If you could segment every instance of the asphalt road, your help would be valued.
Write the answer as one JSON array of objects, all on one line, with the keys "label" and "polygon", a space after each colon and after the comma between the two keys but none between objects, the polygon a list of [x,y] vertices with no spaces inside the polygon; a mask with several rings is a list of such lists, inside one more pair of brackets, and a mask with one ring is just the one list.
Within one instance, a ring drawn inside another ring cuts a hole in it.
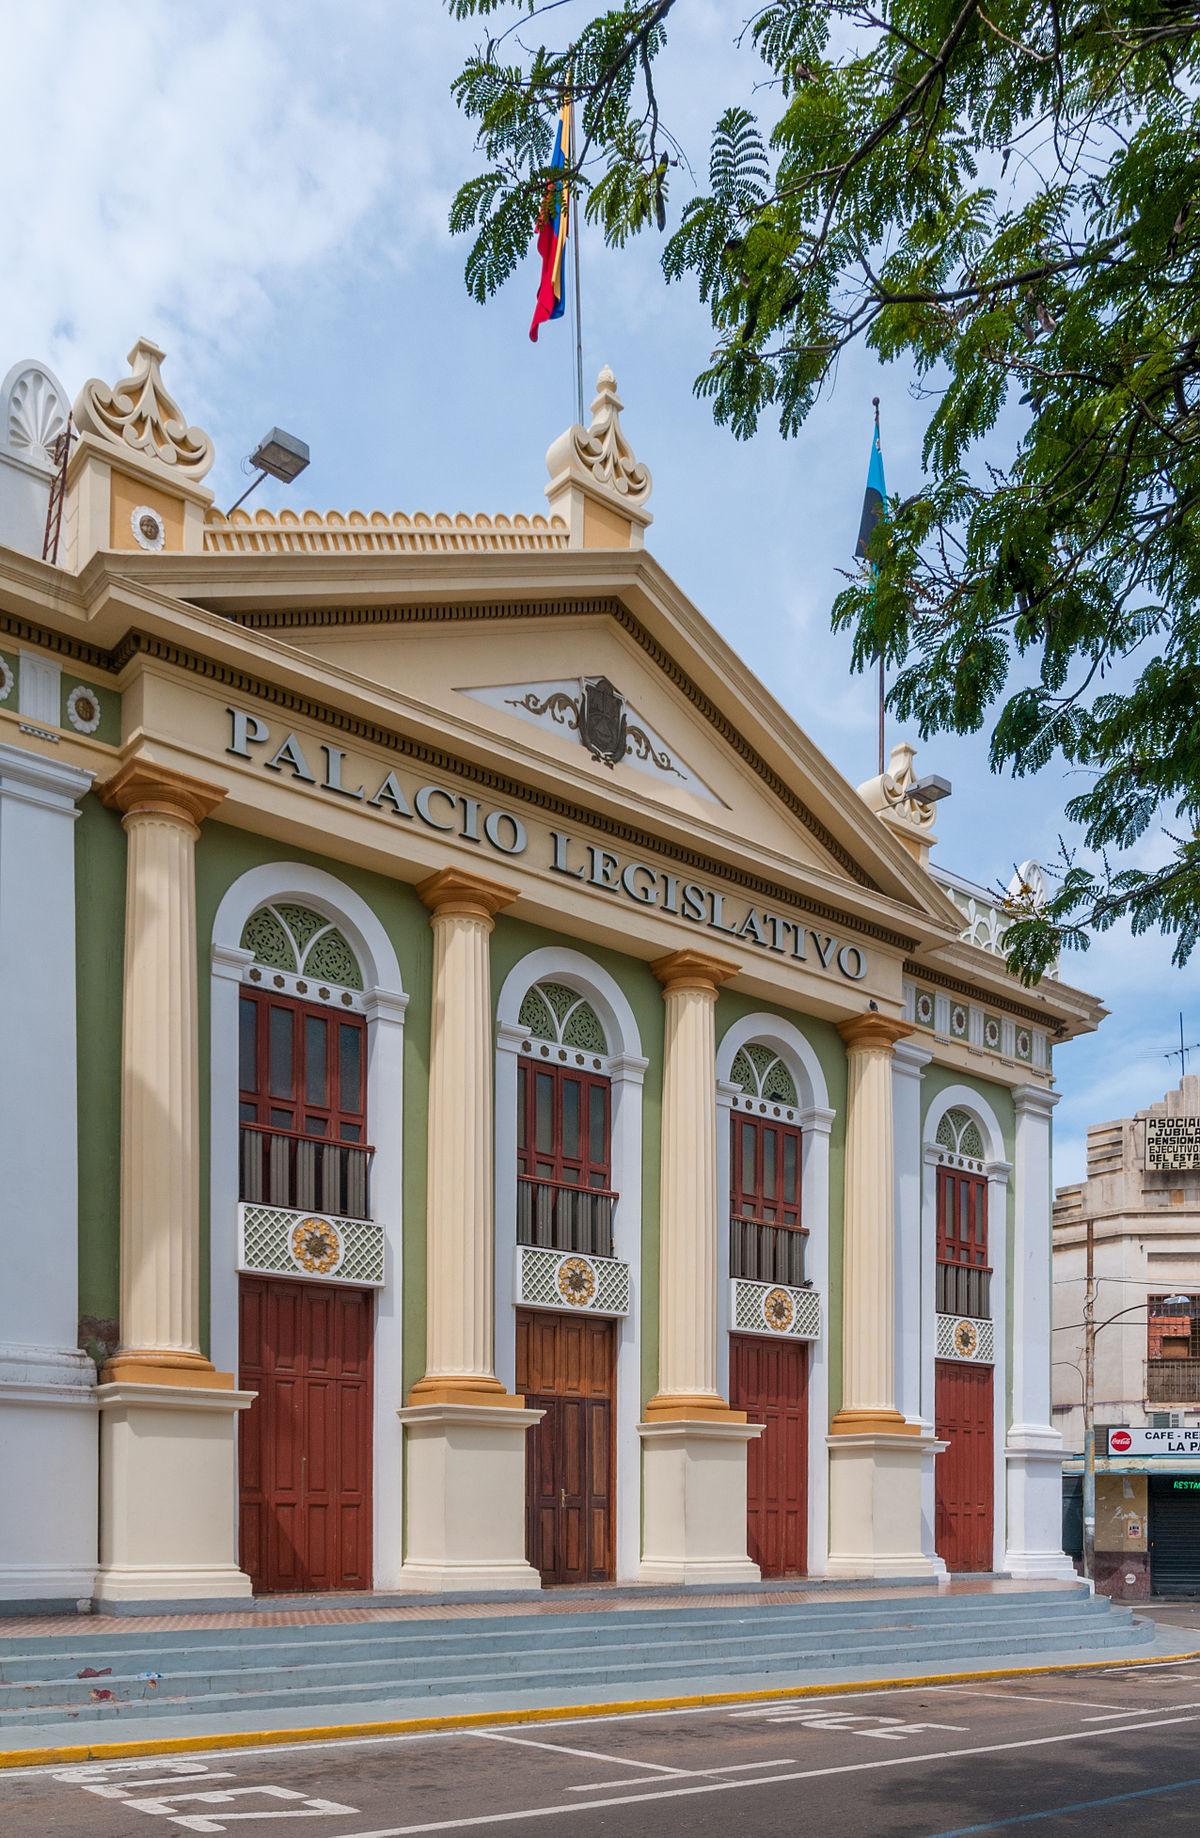
[{"label": "asphalt road", "polygon": [[1085,1834],[1090,1838],[1200,1830],[1200,1661],[1172,1665],[786,1701],[725,1709],[572,1720],[423,1736],[347,1741],[0,1773],[0,1830],[6,1838],[153,1838],[183,1831],[327,1838],[405,1838],[411,1833],[473,1831],[558,1838],[653,1834],[653,1838],[729,1838],[729,1833],[785,1838],[816,1831],[823,1838],[964,1838],[967,1833]]}]

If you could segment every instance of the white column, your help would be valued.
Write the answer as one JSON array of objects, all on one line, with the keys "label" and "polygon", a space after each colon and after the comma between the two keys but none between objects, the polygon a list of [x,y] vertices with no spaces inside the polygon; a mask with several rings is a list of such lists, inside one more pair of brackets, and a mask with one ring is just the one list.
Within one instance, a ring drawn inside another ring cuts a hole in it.
[{"label": "white column", "polygon": [[400,1578],[408,1586],[436,1591],[540,1587],[540,1577],[525,1559],[525,1434],[543,1413],[523,1409],[524,1399],[507,1393],[494,1371],[493,1077],[489,941],[495,913],[517,897],[514,889],[456,869],[444,869],[419,885],[416,892],[430,909],[434,951],[428,1102],[426,1370],[398,1415],[406,1433],[407,1551]]},{"label": "white column", "polygon": [[97,1430],[94,1365],[77,1347],[78,1315],[75,852],[74,823],[93,774],[9,745],[0,745],[0,1159],[4,1188],[4,1265],[0,1301],[0,1599],[22,1601],[30,1610],[68,1608],[93,1592],[96,1566]]},{"label": "white column", "polygon": [[843,1283],[843,1396],[830,1433],[830,1552],[828,1573],[837,1576],[924,1576],[934,1568],[922,1548],[921,1482],[923,1467],[936,1444],[896,1408],[896,1284],[893,1047],[910,1029],[906,1022],[868,1012],[840,1025],[847,1049],[847,1110],[844,1191]]},{"label": "white column", "polygon": [[104,1369],[98,1395],[101,1411],[100,1565],[95,1591],[99,1603],[178,1602],[217,1604],[246,1598],[252,1585],[236,1563],[236,1415],[254,1396],[234,1390],[233,1373],[217,1371],[200,1349],[198,972],[195,913],[194,852],[200,824],[224,796],[222,789],[135,756],[100,791],[105,803],[122,811],[127,843],[122,1061],[120,1347]]},{"label": "white column", "polygon": [[762,1430],[731,1409],[718,1390],[717,1290],[724,1273],[719,1268],[715,1007],[719,985],[735,974],[738,966],[693,950],[681,950],[650,965],[663,986],[666,1014],[660,1184],[660,1321],[658,1389],[638,1427],[643,1441],[645,1482],[642,1581],[707,1582],[757,1579],[760,1571],[747,1555],[746,1447]]},{"label": "white column", "polygon": [[1041,1086],[1027,1085],[1014,1091],[1015,1131],[1014,1171],[1015,1221],[1012,1285],[1012,1422],[1006,1441],[1007,1485],[1007,1546],[1004,1568],[1018,1577],[1074,1577],[1074,1567],[1061,1548],[1063,1438],[1051,1422],[1052,1299],[1051,1234],[1052,1184],[1051,1151],[1052,1114],[1059,1097]]},{"label": "white column", "polygon": [[375,1148],[371,1186],[371,1215],[384,1226],[387,1237],[386,1283],[377,1293],[373,1356],[374,1432],[373,1447],[374,1587],[381,1590],[402,1587],[404,1504],[404,1463],[403,1430],[396,1417],[397,1401],[403,1398],[403,1076],[406,993],[374,987],[366,991],[368,1116]]}]

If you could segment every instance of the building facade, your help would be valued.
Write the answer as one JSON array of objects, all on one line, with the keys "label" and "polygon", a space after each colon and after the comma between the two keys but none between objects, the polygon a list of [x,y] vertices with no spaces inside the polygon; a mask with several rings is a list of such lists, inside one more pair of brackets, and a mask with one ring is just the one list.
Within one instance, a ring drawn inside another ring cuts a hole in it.
[{"label": "building facade", "polygon": [[612,374],[602,371],[591,419],[550,447],[547,514],[515,517],[216,512],[204,482],[213,448],[166,393],[158,348],[141,340],[119,386],[93,380],[75,397],[70,455],[59,470],[69,398],[42,365],[17,366],[5,382],[0,624],[0,950],[7,1007],[1,1095],[8,1279],[0,1291],[0,1597],[12,1603],[246,1602],[253,1592],[537,1588],[549,1582],[735,1582],[765,1575],[927,1576],[951,1569],[1062,1576],[1059,1437],[1049,1403],[1052,1045],[1097,1025],[1099,1005],[1053,978],[1026,992],[1006,975],[996,901],[929,866],[932,833],[908,747],[858,792],[842,780],[645,550],[650,478],[624,437]]},{"label": "building facade", "polygon": [[1186,1073],[1164,1099],[1128,1117],[1088,1129],[1086,1181],[1057,1189],[1054,1204],[1054,1415],[1069,1455],[1064,1474],[1069,1543],[1080,1544],[1086,1372],[1084,1327],[1090,1265],[1095,1333],[1093,1398],[1096,1433],[1095,1581],[1098,1589],[1125,1599],[1200,1592],[1200,1076]]}]

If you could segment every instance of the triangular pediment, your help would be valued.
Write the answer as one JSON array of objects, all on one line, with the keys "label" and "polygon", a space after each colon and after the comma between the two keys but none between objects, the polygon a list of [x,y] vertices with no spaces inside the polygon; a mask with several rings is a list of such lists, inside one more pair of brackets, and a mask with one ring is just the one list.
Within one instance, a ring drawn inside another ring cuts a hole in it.
[{"label": "triangular pediment", "polygon": [[700,799],[725,807],[725,802],[654,727],[646,717],[606,677],[584,676],[573,679],[461,688],[459,693],[504,712],[512,710],[519,718],[549,733],[574,734],[595,761],[614,766],[626,761],[630,768],[661,784],[684,788]]}]

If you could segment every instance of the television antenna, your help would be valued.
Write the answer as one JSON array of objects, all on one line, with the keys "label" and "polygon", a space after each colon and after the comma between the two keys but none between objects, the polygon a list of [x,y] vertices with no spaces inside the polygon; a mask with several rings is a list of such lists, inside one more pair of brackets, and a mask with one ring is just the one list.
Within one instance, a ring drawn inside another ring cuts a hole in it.
[{"label": "television antenna", "polygon": [[1179,1016],[1179,1031],[1180,1045],[1163,1055],[1168,1058],[1179,1057],[1181,1061],[1181,1077],[1187,1075],[1187,1057],[1190,1052],[1200,1051],[1200,1042],[1184,1045],[1184,1021],[1182,1011]]}]

